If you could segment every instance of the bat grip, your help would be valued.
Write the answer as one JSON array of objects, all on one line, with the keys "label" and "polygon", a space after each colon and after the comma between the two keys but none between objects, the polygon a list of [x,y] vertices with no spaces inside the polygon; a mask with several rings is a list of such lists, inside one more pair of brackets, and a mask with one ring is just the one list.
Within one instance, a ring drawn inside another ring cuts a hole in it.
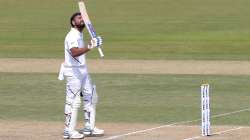
[{"label": "bat grip", "polygon": [[102,49],[99,47],[98,46],[98,50],[101,58],[105,57],[104,56]]}]

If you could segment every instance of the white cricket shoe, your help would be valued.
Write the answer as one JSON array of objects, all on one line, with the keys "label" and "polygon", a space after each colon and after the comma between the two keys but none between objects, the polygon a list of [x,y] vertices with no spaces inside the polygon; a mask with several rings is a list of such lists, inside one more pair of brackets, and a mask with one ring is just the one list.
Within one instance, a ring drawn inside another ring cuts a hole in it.
[{"label": "white cricket shoe", "polygon": [[75,131],[70,132],[66,131],[64,131],[64,133],[63,138],[66,139],[83,139],[84,138],[84,134],[80,134],[79,132]]},{"label": "white cricket shoe", "polygon": [[96,127],[95,126],[93,130],[86,128],[83,129],[79,132],[82,133],[86,136],[91,137],[91,136],[94,137],[100,137],[104,135],[104,130],[100,129]]}]

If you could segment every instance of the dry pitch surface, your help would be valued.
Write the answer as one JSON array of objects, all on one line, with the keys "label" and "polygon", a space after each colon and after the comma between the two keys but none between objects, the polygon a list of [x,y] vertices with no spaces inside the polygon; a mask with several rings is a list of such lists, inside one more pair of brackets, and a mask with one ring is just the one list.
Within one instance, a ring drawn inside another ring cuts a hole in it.
[{"label": "dry pitch surface", "polygon": [[[89,68],[92,73],[126,73],[161,74],[214,74],[237,75],[250,75],[250,61],[175,61],[177,60],[169,61],[158,60],[160,61],[146,60],[89,60],[88,62]],[[99,123],[98,126],[106,130],[106,136],[97,138],[91,137],[85,139],[92,140],[165,140],[189,140],[193,139],[204,140],[249,140],[250,134],[250,127],[232,126],[213,126],[212,129],[213,135],[209,137],[200,137],[200,130],[199,126],[177,125],[166,126],[155,129],[163,124],[146,124],[106,123]],[[58,140],[62,139],[63,123],[49,122],[32,122],[12,121],[0,120],[0,140]],[[57,72],[62,61],[58,59],[0,59],[0,72],[47,72],[45,73],[53,72]],[[81,129],[81,126],[77,127]]]},{"label": "dry pitch surface", "polygon": [[[213,135],[208,137],[200,137],[200,130],[199,126],[194,126],[180,125],[164,127],[159,129],[152,130],[140,133],[131,134],[131,132],[138,132],[138,130],[143,130],[151,128],[159,127],[159,124],[141,124],[111,123],[98,123],[98,126],[106,130],[106,134],[102,137],[89,137],[85,139],[92,140],[152,140],[192,140],[190,139],[204,140],[249,140],[250,132],[250,127],[226,126],[212,126]],[[11,121],[13,122],[5,121],[0,121],[0,127],[3,129],[0,129],[0,139],[3,140],[59,140],[63,139],[62,137],[63,123],[47,122],[31,122]],[[78,129],[82,127],[78,125]]]},{"label": "dry pitch surface", "polygon": [[[230,75],[250,75],[250,61],[195,61],[189,60],[185,61],[179,60],[105,60],[89,60],[87,61],[90,73],[127,73],[150,74],[209,74]],[[60,59],[0,59],[0,72],[39,72],[43,73],[44,72],[48,73],[52,72],[54,73],[59,71],[59,67],[62,61],[64,60]]]}]

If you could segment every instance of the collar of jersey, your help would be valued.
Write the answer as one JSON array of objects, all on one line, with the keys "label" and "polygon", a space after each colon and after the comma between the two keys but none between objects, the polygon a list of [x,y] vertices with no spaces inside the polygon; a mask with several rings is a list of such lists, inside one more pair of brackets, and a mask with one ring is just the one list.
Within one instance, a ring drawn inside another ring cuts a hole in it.
[{"label": "collar of jersey", "polygon": [[77,34],[81,35],[81,31],[80,33],[77,29],[74,28],[71,28],[71,31]]}]

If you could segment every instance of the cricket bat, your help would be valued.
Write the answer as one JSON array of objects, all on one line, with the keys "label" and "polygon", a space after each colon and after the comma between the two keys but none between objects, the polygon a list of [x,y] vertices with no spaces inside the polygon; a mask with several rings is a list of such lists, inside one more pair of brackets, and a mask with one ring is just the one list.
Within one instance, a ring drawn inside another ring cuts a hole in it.
[{"label": "cricket bat", "polygon": [[[84,1],[82,0],[78,0],[79,9],[85,24],[85,26],[86,26],[89,33],[91,37],[92,38],[93,38],[97,37],[97,33],[96,33],[92,24],[87,13],[86,7]],[[103,52],[100,46],[98,48],[99,53],[101,58],[105,57],[104,56]]]}]

